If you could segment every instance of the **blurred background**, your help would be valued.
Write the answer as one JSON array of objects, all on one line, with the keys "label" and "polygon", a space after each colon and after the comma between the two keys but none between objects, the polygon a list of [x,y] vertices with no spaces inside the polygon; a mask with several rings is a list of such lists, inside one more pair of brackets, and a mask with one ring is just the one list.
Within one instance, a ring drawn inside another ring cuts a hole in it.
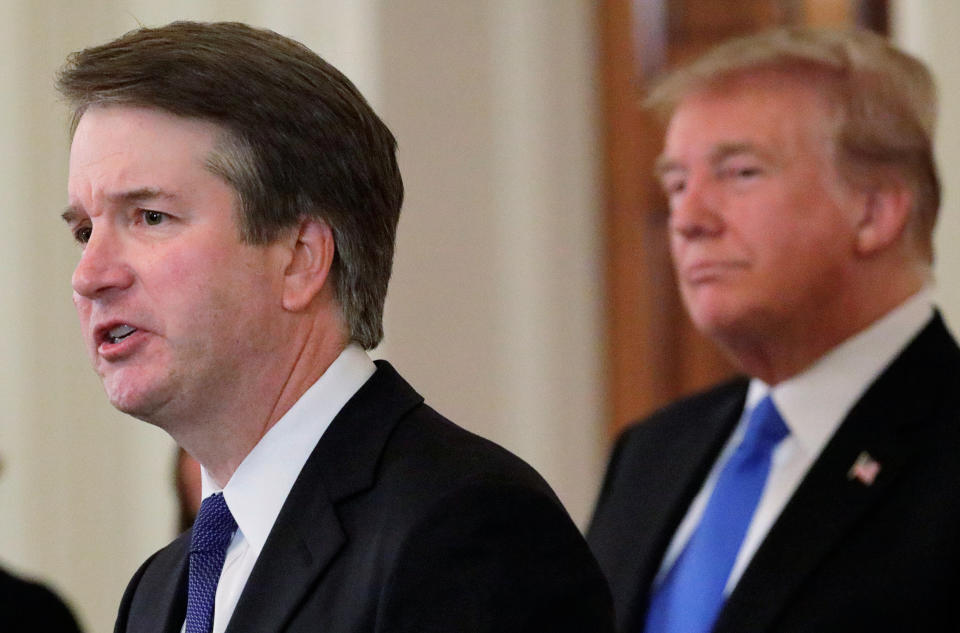
[{"label": "blurred background", "polygon": [[[69,52],[116,37],[139,25],[159,25],[175,19],[238,20],[277,30],[306,44],[350,76],[396,133],[407,191],[386,317],[386,338],[376,355],[390,359],[436,408],[464,426],[509,447],[544,473],[581,527],[587,522],[611,438],[623,423],[730,370],[720,357],[691,333],[676,300],[662,236],[664,212],[647,167],[659,149],[659,132],[637,106],[637,97],[656,73],[723,37],[783,22],[862,24],[882,30],[930,64],[940,82],[942,113],[938,142],[940,166],[960,163],[960,64],[953,39],[960,30],[960,6],[951,0],[852,1],[572,0],[115,0],[0,0],[0,148],[0,188],[6,201],[0,217],[0,356],[0,459],[0,563],[51,584],[70,602],[88,631],[110,631],[123,587],[141,561],[176,535],[177,526],[173,444],[163,432],[111,410],[82,350],[68,279],[79,254],[59,216],[66,202],[67,113],[53,89],[53,76]],[[958,175],[943,168],[945,199],[938,235],[938,294],[949,321],[960,323],[960,221],[957,210]]]}]

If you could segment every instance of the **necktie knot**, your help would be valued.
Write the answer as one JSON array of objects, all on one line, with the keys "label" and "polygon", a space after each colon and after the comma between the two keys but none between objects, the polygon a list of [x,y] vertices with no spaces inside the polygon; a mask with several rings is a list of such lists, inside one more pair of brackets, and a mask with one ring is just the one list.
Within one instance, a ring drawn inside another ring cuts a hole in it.
[{"label": "necktie knot", "polygon": [[222,493],[216,493],[203,500],[192,530],[190,552],[211,551],[225,550],[237,528],[237,525],[226,503]]},{"label": "necktie knot", "polygon": [[746,433],[738,451],[745,451],[749,453],[756,453],[767,454],[789,434],[789,430],[771,397],[767,395],[756,406],[752,412],[749,420]]}]

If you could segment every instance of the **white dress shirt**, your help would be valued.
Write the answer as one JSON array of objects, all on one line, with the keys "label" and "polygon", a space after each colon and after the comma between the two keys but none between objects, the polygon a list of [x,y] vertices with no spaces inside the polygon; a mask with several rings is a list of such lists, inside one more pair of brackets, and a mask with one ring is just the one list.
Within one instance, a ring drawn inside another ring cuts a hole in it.
[{"label": "white dress shirt", "polygon": [[[286,498],[313,449],[334,418],[346,403],[372,375],[377,367],[359,345],[350,344],[322,375],[263,437],[240,464],[222,491],[226,502],[238,526],[237,530],[228,548],[216,593],[212,633],[223,633],[228,623],[243,589]],[[201,467],[202,498],[221,491],[205,469]]]},{"label": "white dress shirt", "polygon": [[848,413],[868,388],[933,317],[932,292],[925,288],[868,327],[834,348],[805,371],[771,388],[756,378],[750,382],[743,414],[669,545],[654,584],[659,585],[690,538],[703,513],[721,470],[743,438],[752,409],[769,393],[791,433],[777,446],[772,457],[770,473],[725,588],[725,595],[729,595],[775,521],[809,469]]}]

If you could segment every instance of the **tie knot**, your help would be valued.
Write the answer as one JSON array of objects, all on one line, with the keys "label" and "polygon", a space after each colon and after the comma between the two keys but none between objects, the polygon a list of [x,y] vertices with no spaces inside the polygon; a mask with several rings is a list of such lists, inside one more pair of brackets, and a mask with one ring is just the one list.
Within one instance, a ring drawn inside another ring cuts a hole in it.
[{"label": "tie knot", "polygon": [[774,447],[789,434],[789,430],[769,394],[756,405],[750,416],[746,433],[742,445],[745,449],[770,451]]},{"label": "tie knot", "polygon": [[237,528],[237,525],[226,503],[222,493],[216,493],[203,500],[192,530],[190,552],[215,550],[220,552],[225,550]]}]

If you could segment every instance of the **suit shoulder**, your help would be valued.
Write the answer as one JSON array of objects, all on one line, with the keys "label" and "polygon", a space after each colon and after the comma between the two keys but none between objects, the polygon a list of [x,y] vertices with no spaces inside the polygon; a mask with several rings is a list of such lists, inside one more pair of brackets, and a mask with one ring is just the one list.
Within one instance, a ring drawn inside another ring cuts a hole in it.
[{"label": "suit shoulder", "polygon": [[624,429],[617,440],[617,445],[628,445],[637,441],[647,441],[653,437],[666,434],[673,436],[688,428],[700,426],[705,418],[739,412],[743,407],[749,382],[747,378],[740,376],[713,386],[705,390],[677,400],[659,409],[645,418],[634,422]]},{"label": "suit shoulder", "polygon": [[380,471],[387,479],[396,474],[396,480],[409,481],[411,485],[433,487],[436,494],[443,494],[443,490],[478,481],[496,482],[529,488],[555,497],[548,485],[536,471],[520,458],[501,446],[460,427],[427,405],[422,404],[409,412],[396,426],[384,449]]},{"label": "suit shoulder", "polygon": [[719,384],[699,393],[675,401],[625,429],[615,443],[607,467],[593,523],[612,495],[618,495],[633,502],[637,500],[636,489],[644,486],[651,490],[662,490],[665,484],[664,478],[675,477],[678,468],[693,459],[716,453],[741,414],[746,395],[748,379],[740,377]]},{"label": "suit shoulder", "polygon": [[2,606],[4,630],[13,633],[20,631],[41,631],[53,633],[74,633],[79,631],[79,627],[70,609],[61,598],[44,584],[17,577],[0,568],[0,606]]},{"label": "suit shoulder", "polygon": [[424,404],[401,421],[386,447],[377,488],[381,497],[389,497],[390,508],[378,507],[390,516],[391,562],[379,618],[385,623],[404,623],[398,630],[528,631],[533,621],[545,631],[612,631],[612,602],[604,579],[581,534],[552,490],[534,469],[502,447],[465,430]]},{"label": "suit shoulder", "polygon": [[[186,560],[190,539],[189,529],[166,546],[149,557],[136,571],[129,582],[121,599],[115,629],[118,632],[126,631],[131,621],[140,622],[160,622],[169,617],[176,619],[185,613],[186,595],[173,595],[181,578],[185,583]],[[166,608],[173,605],[172,613]]]},{"label": "suit shoulder", "polygon": [[394,562],[385,581],[380,617],[385,630],[425,631],[456,630],[518,632],[536,629],[560,632],[613,631],[612,600],[602,574],[581,535],[560,505],[530,487],[478,481],[460,486],[435,502],[411,524],[395,553]]}]

